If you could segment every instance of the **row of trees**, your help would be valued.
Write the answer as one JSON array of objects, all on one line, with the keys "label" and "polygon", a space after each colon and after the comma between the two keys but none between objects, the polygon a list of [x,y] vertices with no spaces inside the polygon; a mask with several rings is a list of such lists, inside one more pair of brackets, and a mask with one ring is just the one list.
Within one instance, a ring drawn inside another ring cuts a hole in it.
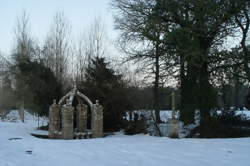
[{"label": "row of trees", "polygon": [[[15,41],[11,55],[8,61],[9,65],[5,68],[7,72],[3,74],[0,97],[0,109],[8,110],[22,106],[42,116],[48,116],[49,107],[52,103],[53,99],[59,100],[68,90],[72,88],[74,84],[94,102],[97,98],[104,107],[104,126],[106,130],[116,130],[121,128],[123,124],[123,119],[125,115],[125,111],[133,109],[143,108],[143,101],[134,104],[134,99],[138,101],[141,99],[135,92],[141,90],[137,87],[130,88],[130,82],[127,76],[122,71],[122,67],[116,68],[121,64],[110,63],[107,57],[107,49],[106,44],[108,40],[105,35],[104,23],[99,19],[95,20],[94,24],[90,28],[81,38],[74,47],[70,37],[70,26],[69,22],[62,12],[55,13],[50,30],[42,44],[40,44],[34,40],[31,34],[31,29],[28,15],[24,12],[22,16],[18,17],[15,28]],[[151,97],[148,98],[150,103]]]},{"label": "row of trees", "polygon": [[[169,77],[173,77],[178,80],[181,91],[181,101],[180,105],[181,115],[181,120],[188,124],[194,122],[194,112],[198,109],[201,113],[201,120],[202,124],[209,123],[210,117],[210,110],[216,106],[216,93],[215,88],[226,81],[225,77],[228,73],[239,79],[239,75],[245,78],[244,83],[249,82],[248,75],[249,71],[249,50],[247,46],[247,37],[249,29],[249,19],[250,5],[249,1],[245,0],[233,1],[235,0],[134,0],[113,0],[112,5],[115,15],[116,28],[121,31],[121,46],[128,56],[128,60],[132,60],[143,64],[144,69],[153,77],[155,110],[157,122],[160,122],[159,111],[159,85],[164,84]],[[242,35],[240,45],[235,48],[236,52],[229,51],[223,47],[224,42],[229,38],[238,34]]]},{"label": "row of trees", "polygon": [[8,61],[1,55],[1,65],[7,61],[8,65],[1,69],[0,104],[0,110],[7,110],[20,107],[22,105],[27,109],[37,113],[41,116],[48,115],[48,109],[53,99],[59,99],[65,93],[75,84],[87,95],[94,101],[99,98],[101,104],[103,104],[105,109],[105,122],[104,124],[106,129],[117,129],[121,127],[123,115],[128,108],[128,103],[125,91],[127,85],[123,76],[113,69],[113,66],[104,58],[107,53],[105,43],[106,42],[104,25],[100,19],[97,19],[87,32],[81,38],[75,47],[70,40],[70,23],[61,11],[55,14],[53,23],[49,32],[45,39],[43,44],[38,44],[32,37],[28,15],[24,12],[22,16],[18,17],[15,28],[15,41],[11,56]]},{"label": "row of trees", "polygon": [[29,59],[41,63],[45,66],[49,68],[53,72],[59,83],[65,85],[63,87],[65,91],[68,82],[75,81],[79,81],[83,80],[84,70],[84,66],[88,65],[93,57],[104,57],[107,53],[107,49],[105,44],[108,40],[105,35],[105,29],[104,24],[100,18],[97,18],[91,26],[85,32],[81,34],[79,38],[75,41],[72,40],[71,31],[71,26],[69,21],[62,11],[60,11],[55,14],[51,25],[49,31],[41,44],[35,41],[31,33],[31,26],[29,21],[29,17],[25,11],[24,11],[22,15],[18,18],[15,27],[15,31],[14,46],[11,53],[12,57],[12,63],[14,64]]},{"label": "row of trees", "polygon": [[[50,30],[41,45],[32,38],[28,15],[24,12],[22,16],[18,17],[15,29],[15,41],[6,72],[2,75],[1,92],[5,97],[0,96],[1,102],[6,104],[5,108],[24,106],[37,112],[41,115],[47,115],[49,106],[53,99],[58,99],[75,84],[88,96],[93,100],[99,99],[104,106],[104,125],[107,130],[121,129],[125,112],[129,110],[144,109],[155,110],[156,123],[160,123],[160,109],[171,109],[171,92],[176,90],[178,107],[181,111],[181,120],[188,124],[193,122],[195,109],[201,111],[202,125],[210,122],[210,110],[220,107],[227,109],[233,104],[238,107],[245,105],[245,101],[237,98],[245,96],[244,90],[248,89],[249,77],[249,48],[248,44],[249,22],[249,2],[245,0],[159,0],[112,0],[112,7],[114,11],[115,26],[121,33],[117,44],[126,56],[125,62],[133,62],[139,66],[140,73],[138,77],[144,77],[148,84],[145,84],[138,80],[135,73],[130,73],[121,64],[111,60],[107,45],[108,41],[103,22],[98,18],[94,23],[82,36],[78,42],[71,41],[71,27],[69,21],[62,12],[56,12]],[[237,46],[230,50],[223,46],[230,36],[233,40],[235,35],[240,35],[241,40]],[[165,86],[172,80],[178,83],[174,88]]]}]

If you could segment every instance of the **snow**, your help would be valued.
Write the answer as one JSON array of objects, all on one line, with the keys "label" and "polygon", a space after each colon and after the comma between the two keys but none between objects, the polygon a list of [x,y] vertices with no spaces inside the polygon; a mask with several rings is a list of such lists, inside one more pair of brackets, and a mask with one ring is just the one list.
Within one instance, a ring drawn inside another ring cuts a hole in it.
[{"label": "snow", "polygon": [[[9,113],[8,113],[4,116],[4,120],[3,118],[2,121],[11,122],[21,122],[20,117],[18,110],[10,110]],[[24,121],[27,122],[25,121],[33,122],[38,121],[38,117],[36,115],[32,115],[32,114],[27,111],[29,110],[25,110],[24,113]],[[47,124],[48,122],[48,118],[44,117],[39,117],[39,124],[40,122],[39,126],[42,126]]]},{"label": "snow", "polygon": [[[133,111],[132,115],[132,119],[134,119],[134,115],[135,113],[137,114],[140,119],[142,115],[147,119],[151,119],[152,115],[154,116],[155,115],[153,110],[136,110],[134,111]],[[160,110],[160,115],[161,121],[166,122],[170,119],[172,118],[172,110]],[[125,119],[126,118],[128,121],[129,119],[129,111],[128,113],[127,111]]]},{"label": "snow", "polygon": [[237,110],[236,113],[236,115],[245,115],[249,120],[250,118],[250,110]]},{"label": "snow", "polygon": [[[37,122],[32,117],[30,120],[26,120],[25,123],[17,122],[0,122],[0,166],[17,166],[21,165],[30,166],[48,166],[52,165],[69,166],[150,166],[166,166],[164,165],[176,166],[233,166],[237,165],[242,166],[250,166],[250,161],[249,157],[250,151],[250,138],[226,139],[172,139],[164,137],[156,137],[145,135],[126,136],[121,133],[117,133],[113,136],[103,138],[76,140],[57,140],[41,139],[31,136],[30,133],[45,132],[36,130]],[[20,139],[16,139],[8,140],[11,138],[22,138]]]},{"label": "snow", "polygon": [[[4,120],[7,121],[15,122],[20,121],[20,117],[18,111],[19,110],[12,110],[5,116]],[[27,112],[29,111],[24,111],[24,118],[25,122],[27,120],[35,120],[35,116],[34,116],[29,113]]]}]

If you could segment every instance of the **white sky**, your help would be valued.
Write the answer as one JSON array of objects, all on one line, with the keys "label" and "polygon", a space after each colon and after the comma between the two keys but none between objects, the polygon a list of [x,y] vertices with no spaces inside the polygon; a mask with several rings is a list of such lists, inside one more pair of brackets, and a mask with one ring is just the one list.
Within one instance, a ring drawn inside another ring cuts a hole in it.
[{"label": "white sky", "polygon": [[35,40],[42,42],[44,39],[48,31],[54,15],[58,11],[63,11],[65,15],[68,19],[72,27],[72,32],[73,38],[77,38],[90,24],[92,24],[95,18],[100,17],[105,22],[106,30],[109,35],[111,39],[115,37],[116,33],[113,28],[113,23],[112,14],[109,9],[109,4],[110,0],[1,0],[0,11],[0,51],[6,55],[10,53],[12,46],[13,48],[14,29],[15,23],[16,25],[17,16],[19,16],[23,13],[24,9],[29,16],[29,20],[31,25],[31,33]]}]

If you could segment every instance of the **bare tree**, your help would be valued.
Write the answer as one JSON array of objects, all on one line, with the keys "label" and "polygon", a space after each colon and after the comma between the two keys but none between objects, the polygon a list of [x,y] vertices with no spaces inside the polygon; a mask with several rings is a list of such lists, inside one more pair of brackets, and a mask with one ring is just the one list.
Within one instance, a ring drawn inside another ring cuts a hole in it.
[{"label": "bare tree", "polygon": [[15,39],[15,43],[13,51],[13,57],[14,61],[19,62],[25,60],[30,59],[34,57],[33,42],[32,37],[31,39],[29,17],[25,11],[24,10],[22,14],[19,18],[18,16],[17,19],[16,24],[14,28]]},{"label": "bare tree", "polygon": [[132,61],[138,64],[140,64],[140,68],[143,72],[145,79],[150,80],[150,84],[154,87],[153,91],[154,97],[153,106],[154,106],[156,121],[158,123],[160,122],[159,97],[159,86],[162,84],[163,72],[166,68],[166,62],[164,57],[167,53],[162,43],[163,37],[165,32],[167,28],[162,26],[159,20],[153,18],[155,12],[153,8],[155,2],[154,0],[144,1],[132,0],[134,1],[118,0],[113,0],[112,6],[116,12],[114,17],[116,29],[121,30],[120,41],[120,47],[127,56],[126,61]]},{"label": "bare tree", "polygon": [[45,41],[45,44],[43,49],[44,59],[46,66],[50,68],[54,73],[60,83],[63,81],[67,71],[67,69],[69,65],[68,63],[70,51],[70,44],[69,39],[70,37],[71,27],[68,21],[63,12],[57,12],[54,17],[53,22],[51,26],[51,28]]},{"label": "bare tree", "polygon": [[85,42],[86,42],[82,36],[81,39],[80,38],[77,44],[77,47],[75,51],[76,51],[76,55],[75,58],[76,56],[75,73],[75,81],[78,83],[83,81],[84,79],[84,74],[85,68],[87,64],[87,56],[85,54]]},{"label": "bare tree", "polygon": [[91,25],[89,30],[87,34],[86,35],[87,42],[86,44],[85,53],[87,56],[88,58],[88,62],[91,58],[92,57],[101,57],[105,56],[105,54],[106,48],[105,43],[107,39],[105,35],[105,25],[101,18],[97,18],[93,21],[95,22]]},{"label": "bare tree", "polygon": [[108,40],[106,35],[105,26],[105,25],[101,18],[96,18],[93,23],[93,24],[90,25],[89,29],[84,32],[81,36],[77,44],[76,49],[76,55],[74,61],[77,63],[74,65],[76,72],[76,82],[80,82],[84,80],[84,76],[85,68],[89,65],[92,58],[97,57],[102,57],[106,56],[107,46],[106,48],[106,43]]},{"label": "bare tree", "polygon": [[27,77],[26,75],[22,75],[21,73],[20,66],[29,62],[33,60],[35,56],[34,45],[34,41],[32,40],[31,33],[29,18],[29,17],[25,11],[23,11],[22,15],[17,17],[16,23],[14,29],[14,45],[12,53],[12,60],[13,62],[9,68],[10,74],[15,78],[12,84],[14,85],[15,91],[15,95],[17,99],[18,104],[25,103],[25,104],[32,98],[32,94],[31,94],[25,81]]}]

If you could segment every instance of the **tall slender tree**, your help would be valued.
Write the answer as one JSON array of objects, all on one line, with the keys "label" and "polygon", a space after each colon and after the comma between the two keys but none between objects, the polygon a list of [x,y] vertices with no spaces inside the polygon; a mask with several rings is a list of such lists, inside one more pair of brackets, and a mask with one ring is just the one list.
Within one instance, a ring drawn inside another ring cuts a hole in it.
[{"label": "tall slender tree", "polygon": [[17,106],[20,106],[23,102],[25,106],[30,100],[31,100],[32,96],[31,92],[29,90],[27,85],[25,82],[26,78],[27,80],[27,75],[22,75],[21,72],[20,66],[27,63],[32,60],[34,56],[33,43],[34,43],[31,36],[30,31],[30,27],[29,18],[26,12],[24,11],[21,16],[17,18],[16,24],[14,28],[15,36],[15,44],[13,49],[12,56],[13,63],[11,69],[11,71],[15,78],[14,86],[15,88],[15,94],[17,98]]},{"label": "tall slender tree", "polygon": [[162,83],[161,79],[163,75],[163,69],[165,69],[165,62],[163,61],[164,57],[168,52],[166,52],[165,45],[162,45],[165,34],[166,27],[163,27],[160,22],[159,18],[153,17],[157,12],[154,7],[156,2],[153,0],[145,1],[131,0],[133,1],[121,0],[113,0],[112,6],[116,12],[114,16],[115,22],[116,23],[115,28],[121,30],[120,45],[122,49],[128,56],[125,61],[132,61],[141,65],[141,68],[149,79],[152,80],[154,99],[153,103],[155,112],[156,122],[159,123],[160,121],[159,98],[159,88]]},{"label": "tall slender tree", "polygon": [[45,41],[45,44],[43,49],[44,57],[45,64],[55,73],[55,75],[60,83],[62,84],[66,75],[67,71],[69,58],[70,50],[70,37],[71,27],[64,13],[59,11],[54,16],[51,28]]}]

